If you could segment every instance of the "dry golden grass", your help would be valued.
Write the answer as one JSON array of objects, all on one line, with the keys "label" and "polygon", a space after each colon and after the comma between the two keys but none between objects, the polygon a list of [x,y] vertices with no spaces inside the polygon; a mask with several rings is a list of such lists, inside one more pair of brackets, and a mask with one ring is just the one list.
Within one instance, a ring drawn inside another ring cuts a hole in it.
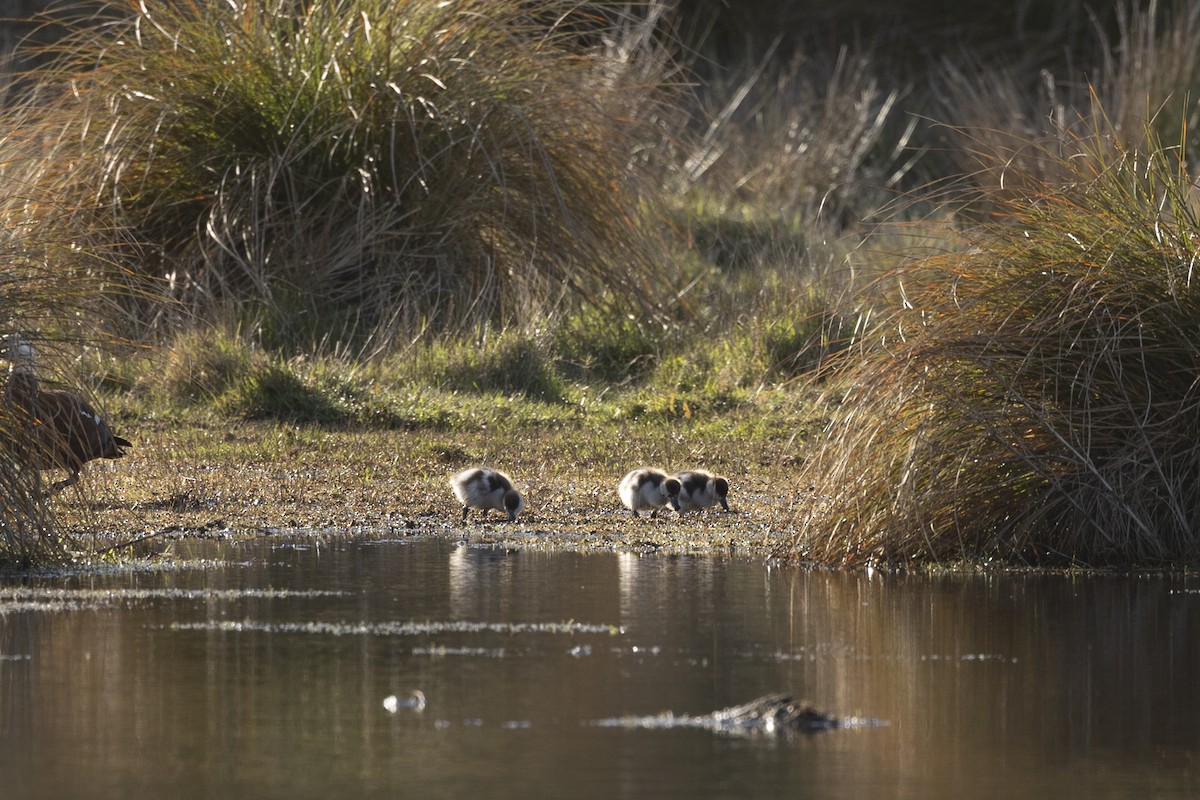
[{"label": "dry golden grass", "polygon": [[[234,312],[274,344],[305,347],[326,337],[384,346],[432,331],[467,330],[489,321],[520,322],[541,311],[585,301],[652,307],[652,288],[665,284],[660,236],[649,212],[659,176],[631,152],[656,146],[663,137],[671,64],[656,37],[642,33],[634,14],[558,0],[468,0],[461,2],[361,0],[300,5],[286,1],[202,3],[109,4],[100,13],[81,5],[54,13],[68,33],[39,52],[44,65],[27,77],[27,93],[0,118],[0,168],[12,189],[0,194],[0,216],[33,213],[42,225],[54,224],[24,203],[26,193],[55,197],[80,222],[109,231],[129,269],[149,280],[163,281],[178,306],[209,319]],[[178,309],[149,304],[135,310],[144,322],[173,331]]]},{"label": "dry golden grass", "polygon": [[789,552],[826,563],[990,561],[1042,564],[1136,564],[1192,561],[1200,556],[1200,492],[1200,303],[1193,266],[1200,260],[1200,221],[1193,181],[1173,149],[1125,150],[1109,136],[1075,139],[1071,157],[1043,151],[1069,179],[1051,184],[1030,176],[1014,190],[984,194],[993,215],[989,223],[967,234],[964,250],[913,261],[890,274],[893,305],[847,357],[836,402],[841,403],[804,472],[819,498],[802,516]]}]

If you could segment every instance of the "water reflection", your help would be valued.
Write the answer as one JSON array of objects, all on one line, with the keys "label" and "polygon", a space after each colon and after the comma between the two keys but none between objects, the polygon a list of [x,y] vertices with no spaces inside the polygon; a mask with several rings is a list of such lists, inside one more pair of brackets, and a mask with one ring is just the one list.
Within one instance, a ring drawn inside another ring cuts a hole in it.
[{"label": "water reflection", "polygon": [[518,552],[497,547],[471,547],[464,543],[459,543],[451,550],[448,561],[449,571],[450,608],[453,615],[459,618],[480,618],[480,615],[499,610],[503,616],[505,608],[511,610],[511,595],[513,579],[518,561]]},{"label": "water reflection", "polygon": [[[265,540],[237,545],[181,544],[193,568],[17,580],[0,584],[0,766],[6,798],[159,794],[170,797],[408,795],[422,796],[775,797],[780,795],[922,797],[1046,797],[1068,792],[1107,797],[1192,795],[1200,733],[1197,613],[1200,582],[1193,578],[1010,576],[923,577],[768,570],[757,562],[632,554],[576,555],[475,547],[438,540],[305,543]],[[791,692],[837,714],[887,720],[888,728],[838,731],[797,740],[735,740],[700,730],[617,730],[586,725],[590,721],[665,711],[698,715],[777,691]],[[415,689],[425,694],[424,710],[403,705]]]}]

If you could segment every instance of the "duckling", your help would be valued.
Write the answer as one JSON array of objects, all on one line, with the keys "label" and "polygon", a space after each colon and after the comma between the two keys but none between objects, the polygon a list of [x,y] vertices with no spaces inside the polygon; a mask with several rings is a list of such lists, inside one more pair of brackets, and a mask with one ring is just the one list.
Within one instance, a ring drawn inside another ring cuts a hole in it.
[{"label": "duckling", "polygon": [[133,447],[131,442],[112,433],[108,424],[82,397],[69,391],[42,389],[34,373],[34,348],[29,342],[14,336],[5,340],[4,349],[10,361],[10,372],[6,388],[8,399],[23,417],[29,433],[28,452],[31,467],[38,470],[65,469],[71,473],[67,479],[53,483],[45,495],[51,495],[78,482],[84,464],[97,458],[116,459],[125,456],[124,448]]},{"label": "duckling", "polygon": [[701,510],[719,503],[725,511],[729,512],[727,501],[729,486],[727,479],[702,470],[695,470],[677,473],[673,477],[680,482],[679,507],[680,514],[693,510]]},{"label": "duckling", "polygon": [[517,515],[524,507],[524,501],[520,493],[516,491],[509,476],[499,471],[486,468],[471,468],[456,474],[450,481],[454,494],[463,505],[463,521],[466,521],[469,509],[474,508],[479,509],[485,514],[490,509],[506,511],[509,521],[515,521]]},{"label": "duckling", "polygon": [[624,505],[637,517],[640,510],[651,510],[650,518],[656,518],[659,508],[669,505],[677,511],[680,509],[679,498],[681,488],[679,481],[657,468],[646,467],[633,470],[626,474],[618,484],[618,493]]}]

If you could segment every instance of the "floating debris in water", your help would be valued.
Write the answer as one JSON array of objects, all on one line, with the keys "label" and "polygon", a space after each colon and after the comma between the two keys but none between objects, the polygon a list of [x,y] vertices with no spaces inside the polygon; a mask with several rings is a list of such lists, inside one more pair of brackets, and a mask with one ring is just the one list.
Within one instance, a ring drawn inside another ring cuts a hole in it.
[{"label": "floating debris in water", "polygon": [[589,656],[592,654],[592,649],[590,645],[576,645],[568,651],[569,655],[577,658]]},{"label": "floating debris in water", "polygon": [[931,654],[929,655],[921,655],[920,660],[925,661],[944,661],[951,662],[962,661],[969,662],[973,661],[984,662],[996,661],[1004,663],[1017,663],[1018,659],[998,654],[979,653],[981,654],[966,653],[968,654],[946,655]]},{"label": "floating debris in water", "polygon": [[[817,645],[809,648],[802,648],[795,652],[783,652],[777,651],[768,657],[778,661],[805,661],[814,662],[821,659],[839,658],[860,661],[905,661],[914,657],[909,655],[900,656],[889,654],[867,654],[854,652],[854,648],[847,646]],[[1018,659],[1001,654],[987,653],[941,654],[934,653],[915,656],[920,661],[971,662],[988,662],[1017,663]]]},{"label": "floating debris in water", "polygon": [[848,727],[871,727],[886,726],[886,722],[854,717],[841,719],[817,710],[806,702],[797,703],[787,694],[770,694],[742,705],[725,708],[706,715],[678,715],[670,711],[648,716],[631,716],[593,721],[587,724],[595,726],[640,729],[698,728],[710,730],[719,734],[737,736],[779,736],[797,732],[810,733]]},{"label": "floating debris in water", "polygon": [[72,589],[22,586],[0,588],[0,615],[35,611],[42,612],[68,612],[121,603],[142,602],[152,600],[206,601],[217,600],[234,601],[242,599],[284,599],[341,596],[349,593],[343,592],[312,590],[241,589]]},{"label": "floating debris in water", "polygon": [[411,653],[418,656],[442,657],[447,656],[469,656],[474,657],[478,656],[496,658],[503,658],[505,654],[505,648],[483,648],[461,647],[431,646],[412,648]]},{"label": "floating debris in water", "polygon": [[[50,601],[40,602],[36,601],[14,602],[0,602],[0,617],[15,613],[38,612],[56,613],[82,610],[88,606],[82,603],[61,601]],[[89,607],[95,607],[95,603]]]},{"label": "floating debris in water", "polygon": [[423,692],[419,690],[412,690],[407,697],[400,698],[395,695],[390,695],[383,700],[383,707],[390,713],[395,714],[401,709],[411,709],[418,713],[423,712],[426,707],[426,698]]},{"label": "floating debris in water", "polygon": [[253,566],[255,562],[213,559],[143,560],[117,561],[79,562],[66,566],[43,567],[20,571],[0,569],[0,577],[10,576],[24,580],[31,577],[51,579],[72,578],[82,576],[103,576],[139,574],[179,573],[186,570],[206,571],[218,568],[243,568]]},{"label": "floating debris in water", "polygon": [[125,589],[74,589],[18,586],[14,587],[0,587],[0,602],[41,601],[105,602],[123,600],[142,600],[161,599],[184,600],[206,600],[219,599],[234,600],[244,598],[267,599],[309,598],[335,596],[346,596],[350,592],[321,590],[243,589],[187,589],[181,588],[151,589],[147,588]]},{"label": "floating debris in water", "polygon": [[626,648],[620,647],[615,647],[611,648],[611,652],[619,656],[626,656],[630,655],[639,656],[660,656],[663,649],[659,646],[634,645]]},{"label": "floating debris in water", "polygon": [[621,635],[626,632],[622,626],[589,624],[573,622],[551,623],[497,623],[457,621],[435,622],[328,623],[324,622],[270,623],[251,621],[209,620],[195,623],[172,623],[169,629],[185,631],[191,630],[225,632],[274,633],[299,633],[325,635],[353,635],[402,636],[457,633],[542,634],[596,634]]}]

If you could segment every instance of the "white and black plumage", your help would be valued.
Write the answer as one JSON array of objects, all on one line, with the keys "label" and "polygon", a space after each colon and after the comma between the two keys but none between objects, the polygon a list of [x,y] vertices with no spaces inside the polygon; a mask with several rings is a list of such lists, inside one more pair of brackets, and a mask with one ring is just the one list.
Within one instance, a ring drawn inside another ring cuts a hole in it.
[{"label": "white and black plumage", "polygon": [[52,484],[48,493],[52,494],[77,482],[84,464],[97,458],[115,459],[125,456],[123,448],[133,447],[131,442],[113,433],[105,420],[80,396],[70,391],[43,389],[34,374],[34,349],[28,342],[12,336],[4,345],[11,365],[6,389],[7,399],[17,412],[17,423],[25,429],[19,441],[25,446],[29,465],[36,470],[65,469],[71,473],[69,478]]},{"label": "white and black plumage", "polygon": [[694,470],[677,473],[673,477],[680,482],[679,508],[680,514],[694,510],[702,510],[719,503],[725,511],[729,511],[727,500],[729,485],[727,479],[702,470]]},{"label": "white and black plumage", "polygon": [[464,522],[471,507],[486,513],[490,508],[506,512],[510,521],[515,521],[517,515],[524,507],[524,501],[521,495],[514,487],[511,479],[501,471],[485,468],[472,468],[456,474],[450,481],[454,494],[462,505],[463,518]]},{"label": "white and black plumage", "polygon": [[633,470],[626,474],[618,484],[618,493],[624,505],[632,512],[633,516],[639,516],[639,511],[650,510],[652,519],[657,516],[658,509],[669,505],[677,511],[680,509],[679,498],[681,488],[679,481],[657,468],[647,467]]}]

